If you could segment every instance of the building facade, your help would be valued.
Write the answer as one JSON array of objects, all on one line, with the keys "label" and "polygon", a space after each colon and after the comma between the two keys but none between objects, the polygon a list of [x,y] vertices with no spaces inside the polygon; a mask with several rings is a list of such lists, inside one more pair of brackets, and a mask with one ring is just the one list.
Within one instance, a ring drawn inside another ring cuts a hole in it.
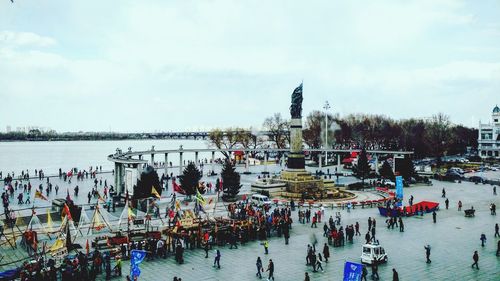
[{"label": "building facade", "polygon": [[478,146],[479,156],[482,158],[495,158],[500,159],[500,108],[497,106],[495,106],[492,112],[492,118],[490,123],[485,124],[479,123],[479,127]]}]

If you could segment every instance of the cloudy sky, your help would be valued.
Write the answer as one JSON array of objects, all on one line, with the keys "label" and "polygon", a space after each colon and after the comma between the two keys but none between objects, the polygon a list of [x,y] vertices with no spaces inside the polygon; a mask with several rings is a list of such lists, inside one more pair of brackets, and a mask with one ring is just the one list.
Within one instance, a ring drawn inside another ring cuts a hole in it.
[{"label": "cloudy sky", "polygon": [[61,131],[156,131],[201,129],[233,126],[260,127],[264,118],[278,111],[288,117],[291,91],[304,80],[304,113],[321,108],[326,100],[332,105],[332,113],[371,113],[384,114],[394,118],[427,117],[439,112],[447,113],[454,122],[476,127],[479,120],[487,121],[495,104],[500,102],[500,0],[468,1],[436,0],[397,1],[239,1],[193,0],[173,1],[82,1],[48,0],[44,1],[0,0],[0,128],[33,125],[48,127]]}]

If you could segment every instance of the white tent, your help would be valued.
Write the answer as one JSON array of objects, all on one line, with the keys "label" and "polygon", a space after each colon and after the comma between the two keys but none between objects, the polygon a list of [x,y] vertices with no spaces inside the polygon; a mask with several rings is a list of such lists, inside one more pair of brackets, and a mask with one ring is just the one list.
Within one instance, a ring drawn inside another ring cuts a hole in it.
[{"label": "white tent", "polygon": [[78,225],[78,230],[77,235],[84,236],[85,236],[84,231],[86,229],[90,229],[90,233],[88,234],[92,235],[91,225],[91,221],[88,216],[84,207],[83,205],[82,208],[80,218]]}]

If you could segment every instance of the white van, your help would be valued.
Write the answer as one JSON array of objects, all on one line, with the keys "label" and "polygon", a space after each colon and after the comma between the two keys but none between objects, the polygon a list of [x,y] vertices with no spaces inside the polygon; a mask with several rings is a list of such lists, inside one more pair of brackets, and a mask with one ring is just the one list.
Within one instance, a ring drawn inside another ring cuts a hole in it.
[{"label": "white van", "polygon": [[267,205],[271,205],[272,203],[268,197],[264,195],[260,194],[253,194],[251,198],[251,202],[256,205],[258,206]]}]

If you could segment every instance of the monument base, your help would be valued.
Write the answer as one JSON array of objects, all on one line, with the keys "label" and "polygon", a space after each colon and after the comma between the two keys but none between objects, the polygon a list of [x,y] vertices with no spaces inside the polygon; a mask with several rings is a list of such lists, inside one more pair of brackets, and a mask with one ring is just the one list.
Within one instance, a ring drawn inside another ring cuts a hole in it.
[{"label": "monument base", "polygon": [[281,172],[281,180],[287,184],[286,192],[299,193],[305,193],[309,196],[320,198],[324,190],[324,183],[322,179],[317,179],[304,169],[289,169]]},{"label": "monument base", "polygon": [[305,167],[305,162],[304,155],[298,154],[290,154],[288,157],[287,167],[290,169],[304,169]]}]

